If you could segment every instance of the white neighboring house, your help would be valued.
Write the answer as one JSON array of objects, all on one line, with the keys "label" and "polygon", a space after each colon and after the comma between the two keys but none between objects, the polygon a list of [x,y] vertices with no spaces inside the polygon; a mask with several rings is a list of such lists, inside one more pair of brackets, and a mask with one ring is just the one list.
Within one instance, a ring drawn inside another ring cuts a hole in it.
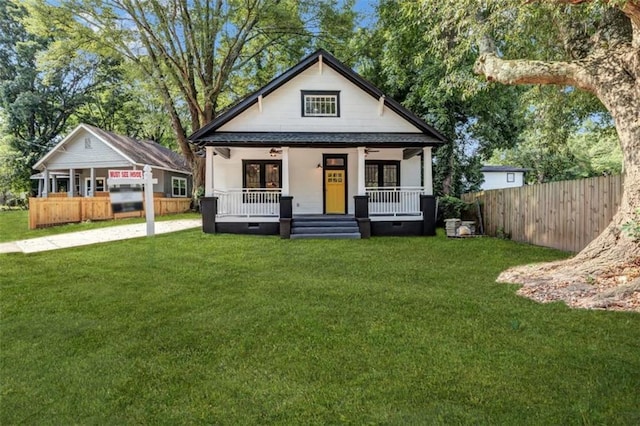
[{"label": "white neighboring house", "polygon": [[524,175],[529,169],[510,166],[498,166],[486,165],[481,168],[484,177],[484,181],[481,186],[481,190],[501,189],[524,186]]},{"label": "white neighboring house", "polygon": [[[152,141],[142,141],[103,130],[87,124],[80,124],[35,164],[34,168],[40,171],[31,177],[38,180],[38,197],[46,197],[52,193],[64,192],[69,197],[79,196],[92,197],[108,192],[107,177],[108,169],[140,170],[147,164],[151,165],[153,176],[159,180],[154,186],[153,191],[168,198],[179,197],[190,197],[192,184],[191,171],[184,157],[161,145]],[[70,176],[73,176],[73,184],[70,183]]]},{"label": "white neighboring house", "polygon": [[361,235],[430,235],[434,234],[433,212],[435,204],[432,185],[432,148],[447,142],[440,133],[395,101],[385,96],[382,92],[324,50],[318,50],[284,73],[234,105],[188,138],[206,154],[205,197],[201,204],[204,232],[279,234],[285,238],[301,233],[303,221],[313,214],[316,231],[320,231],[321,220],[337,214],[339,221],[334,224],[339,228],[347,228],[347,221],[357,222]]}]

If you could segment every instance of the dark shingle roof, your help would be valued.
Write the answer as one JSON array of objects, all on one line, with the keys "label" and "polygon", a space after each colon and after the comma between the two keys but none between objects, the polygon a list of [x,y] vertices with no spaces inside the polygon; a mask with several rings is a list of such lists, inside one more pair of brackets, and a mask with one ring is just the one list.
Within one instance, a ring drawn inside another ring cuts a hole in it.
[{"label": "dark shingle roof", "polygon": [[330,146],[360,146],[364,144],[381,147],[417,147],[435,145],[439,145],[441,141],[422,133],[330,133],[308,132],[221,132],[207,135],[196,142],[199,146],[214,142],[216,146],[296,146],[300,147],[307,146],[317,147]]},{"label": "dark shingle roof", "polygon": [[189,173],[191,172],[190,168],[185,158],[181,155],[155,142],[148,140],[139,140],[109,132],[94,126],[82,124],[89,130],[110,144],[135,163],[141,165],[148,164],[153,167]]},{"label": "dark shingle roof", "polygon": [[486,165],[481,168],[481,172],[526,172],[530,170],[531,169],[525,168],[521,168],[514,166],[505,166],[497,165],[499,166],[490,165]]}]

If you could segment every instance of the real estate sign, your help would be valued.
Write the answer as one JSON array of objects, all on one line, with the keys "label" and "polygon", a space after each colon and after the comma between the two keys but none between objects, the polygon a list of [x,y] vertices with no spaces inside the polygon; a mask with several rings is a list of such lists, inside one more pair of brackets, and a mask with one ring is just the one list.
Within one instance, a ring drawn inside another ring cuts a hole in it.
[{"label": "real estate sign", "polygon": [[157,179],[153,178],[151,165],[146,164],[143,171],[137,170],[109,170],[107,182],[110,192],[112,208],[114,213],[120,212],[139,211],[144,209],[142,191],[141,185],[144,185],[144,197],[147,207],[145,211],[147,226],[147,236],[151,236],[155,234],[154,214],[153,185],[157,183]]},{"label": "real estate sign", "polygon": [[113,184],[117,184],[116,181],[122,180],[126,179],[129,180],[140,181],[137,183],[142,183],[143,177],[144,179],[144,174],[142,170],[108,170],[108,178],[114,180]]},{"label": "real estate sign", "polygon": [[108,178],[109,192],[113,214],[124,213],[144,210],[142,186],[144,182],[144,174],[142,170],[108,170]]}]

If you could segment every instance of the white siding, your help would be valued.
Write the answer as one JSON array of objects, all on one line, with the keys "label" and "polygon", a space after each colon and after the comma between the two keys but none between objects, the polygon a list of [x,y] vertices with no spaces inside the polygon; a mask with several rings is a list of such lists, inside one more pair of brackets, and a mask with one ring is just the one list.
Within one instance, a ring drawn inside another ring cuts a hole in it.
[{"label": "white siding", "polygon": [[[293,214],[321,214],[323,210],[323,169],[317,167],[323,160],[323,154],[347,154],[348,204],[348,213],[354,214],[354,201],[353,196],[357,194],[357,161],[358,157],[356,148],[337,149],[290,148],[289,153],[290,175],[290,193],[293,197]],[[214,158],[214,186],[216,190],[225,190],[242,188],[243,173],[242,166],[242,160],[265,160],[272,159],[269,154],[269,148],[231,148],[231,159],[225,159],[217,154]],[[403,149],[380,149],[379,152],[371,152],[367,158],[373,160],[396,160],[401,161],[401,186],[421,186],[421,176],[420,157],[416,156],[408,160],[402,160]],[[281,154],[273,159],[281,160]]]},{"label": "white siding", "polygon": [[[217,131],[260,132],[391,132],[419,133],[421,131],[385,106],[383,116],[378,115],[379,102],[368,94],[325,64],[321,75],[316,64],[315,64],[264,98],[262,102],[263,107],[260,113],[257,103],[222,127]],[[321,90],[340,91],[340,117],[301,117],[301,94],[302,90]]]},{"label": "white siding", "polygon": [[[83,130],[79,132],[70,140],[65,143],[63,147],[58,149],[46,162],[46,167],[50,170],[68,169],[72,168],[77,169],[89,167],[100,168],[111,168],[132,166],[129,162],[114,150],[90,133]],[[89,138],[91,143],[91,148],[85,148],[85,138]]]},{"label": "white siding", "polygon": [[[483,172],[484,177],[485,181],[481,186],[481,190],[501,189],[506,188],[519,187],[524,185],[524,172],[500,172]],[[507,173],[514,173],[514,182],[507,182]]]}]

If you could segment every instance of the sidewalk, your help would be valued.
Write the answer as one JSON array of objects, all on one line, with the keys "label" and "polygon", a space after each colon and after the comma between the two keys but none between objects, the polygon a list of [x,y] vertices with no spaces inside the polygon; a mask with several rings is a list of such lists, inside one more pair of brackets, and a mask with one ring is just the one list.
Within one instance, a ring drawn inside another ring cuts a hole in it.
[{"label": "sidewalk", "polygon": [[[8,253],[15,252],[30,253],[60,249],[106,242],[142,237],[146,236],[146,223],[139,223],[139,224],[115,226],[91,230],[61,234],[11,242],[4,243],[0,243],[0,253]],[[202,223],[201,219],[184,219],[180,220],[155,222],[155,235],[160,234],[201,227]]]}]

